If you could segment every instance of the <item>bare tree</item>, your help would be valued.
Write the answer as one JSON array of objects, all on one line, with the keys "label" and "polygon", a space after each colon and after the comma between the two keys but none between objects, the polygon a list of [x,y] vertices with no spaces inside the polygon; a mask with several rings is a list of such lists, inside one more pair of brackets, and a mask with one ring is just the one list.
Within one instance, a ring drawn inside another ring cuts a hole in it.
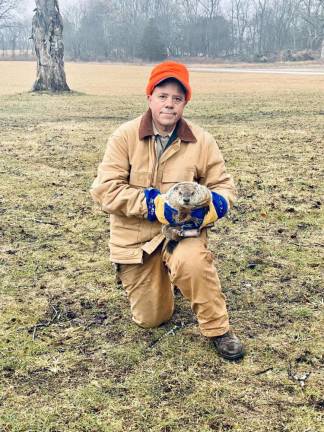
[{"label": "bare tree", "polygon": [[296,0],[273,0],[271,6],[272,13],[271,14],[271,20],[270,25],[273,30],[273,35],[271,39],[271,46],[267,46],[268,50],[272,49],[277,50],[284,49],[282,48],[296,49],[296,42],[294,28],[297,24],[298,13],[298,4]]},{"label": "bare tree", "polygon": [[245,48],[246,52],[248,49],[248,45],[245,40],[246,40],[246,34],[248,30],[250,15],[250,9],[251,7],[250,0],[231,0],[231,9],[232,31],[232,45],[236,48],[233,51],[242,56]]},{"label": "bare tree", "polygon": [[17,0],[0,0],[0,29],[3,28],[10,26],[11,22],[13,18],[17,3]]},{"label": "bare tree", "polygon": [[16,0],[0,0],[0,19],[1,21],[7,19],[11,15],[14,10],[16,6]]},{"label": "bare tree", "polygon": [[57,0],[36,0],[36,7],[32,25],[32,38],[34,42],[37,61],[37,77],[33,87],[33,91],[69,91],[64,70],[64,63],[63,24]]},{"label": "bare tree", "polygon": [[305,24],[308,37],[307,40],[307,48],[313,49],[320,45],[322,54],[323,53],[324,43],[324,0],[300,0],[300,8],[301,16]]},{"label": "bare tree", "polygon": [[[64,25],[64,47],[69,58],[87,61],[96,60],[131,60],[145,56],[144,42],[151,38],[143,33],[152,19],[158,33],[169,57],[219,57],[236,56],[242,60],[266,61],[278,58],[295,60],[303,56],[318,57],[315,53],[299,53],[295,51],[312,50],[324,54],[324,0],[126,0],[58,0],[61,6]],[[23,13],[24,0],[0,0],[0,47],[2,55],[17,54],[18,50],[28,55],[28,17]],[[39,48],[39,52],[54,53],[58,59],[63,50],[62,39],[60,35],[61,17],[54,14],[46,25],[54,30],[52,37],[41,33],[39,38],[45,40],[46,48]],[[39,67],[50,69],[51,62],[46,58],[40,61]],[[53,0],[37,0],[38,4],[58,4]],[[42,22],[40,9],[38,5],[35,16]]]},{"label": "bare tree", "polygon": [[19,23],[19,27],[18,40],[19,48],[24,55],[27,56],[31,54],[32,54],[32,42],[30,38],[30,20],[27,18],[23,18]]}]

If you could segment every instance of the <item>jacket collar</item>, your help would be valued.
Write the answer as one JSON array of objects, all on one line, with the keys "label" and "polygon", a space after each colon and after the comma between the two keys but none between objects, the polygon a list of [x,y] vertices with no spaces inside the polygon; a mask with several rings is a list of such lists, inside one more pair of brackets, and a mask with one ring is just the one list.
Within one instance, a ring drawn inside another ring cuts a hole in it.
[{"label": "jacket collar", "polygon": [[[152,119],[152,113],[150,109],[148,109],[141,119],[139,130],[139,139],[142,140],[147,137],[154,135]],[[182,141],[189,142],[198,142],[188,125],[186,121],[181,117],[178,122],[177,127],[177,135]]]}]

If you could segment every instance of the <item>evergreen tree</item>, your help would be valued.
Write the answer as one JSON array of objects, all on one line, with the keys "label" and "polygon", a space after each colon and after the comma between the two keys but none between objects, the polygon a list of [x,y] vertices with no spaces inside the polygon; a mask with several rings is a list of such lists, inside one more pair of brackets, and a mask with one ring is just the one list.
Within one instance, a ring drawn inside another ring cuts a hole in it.
[{"label": "evergreen tree", "polygon": [[165,45],[161,37],[160,32],[158,27],[154,21],[154,19],[149,19],[148,23],[144,29],[141,46],[140,45],[139,54],[142,59],[152,61],[157,61],[162,60],[168,56],[166,50]]}]

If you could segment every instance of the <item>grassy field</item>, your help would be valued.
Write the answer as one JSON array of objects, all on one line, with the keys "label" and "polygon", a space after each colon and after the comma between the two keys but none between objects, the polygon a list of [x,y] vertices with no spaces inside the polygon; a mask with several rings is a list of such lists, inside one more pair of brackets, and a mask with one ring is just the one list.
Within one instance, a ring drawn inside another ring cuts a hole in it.
[{"label": "grassy field", "polygon": [[[255,93],[270,94],[281,92],[317,92],[322,91],[322,97],[324,90],[324,76],[296,76],[292,75],[284,76],[261,75],[255,74],[209,74],[196,72],[191,74],[191,81],[194,91],[193,100],[201,94],[208,95],[212,93],[229,96]],[[89,94],[113,96],[126,96],[130,95],[142,97],[151,67],[138,65],[127,65],[95,63],[66,63],[67,81],[73,90]],[[36,77],[36,62],[12,62],[8,61],[0,63],[0,95],[6,95],[29,91]],[[293,72],[294,67],[318,69],[319,66],[313,63],[309,64],[298,63],[291,66]],[[204,65],[204,67],[217,66],[227,66],[225,65]],[[265,67],[264,65],[253,65],[259,68]],[[250,63],[244,66],[253,67]],[[274,65],[265,65],[270,68]],[[237,63],[234,67],[240,67]],[[130,109],[132,104],[128,104]]]},{"label": "grassy field", "polygon": [[26,93],[34,79],[32,63],[0,63],[1,187],[0,195],[1,281],[0,316],[0,432],[32,431],[47,432],[76,431],[99,432],[194,432],[320,432],[323,406],[322,345],[320,340],[322,299],[320,267],[323,261],[322,212],[323,180],[321,176],[324,132],[324,77],[281,76],[244,74],[192,74],[194,97],[186,112],[186,117],[200,124],[214,135],[224,154],[228,169],[234,176],[239,192],[239,199],[229,217],[219,223],[210,236],[210,243],[229,307],[232,326],[246,344],[248,355],[239,363],[226,362],[218,357],[206,338],[201,337],[187,302],[178,295],[173,320],[157,329],[143,330],[131,322],[127,300],[122,289],[116,285],[108,254],[109,223],[107,217],[93,205],[88,192],[109,135],[117,125],[142,113],[145,108],[145,99],[142,94],[149,68],[139,66],[67,65],[68,79],[76,93],[58,96]]}]

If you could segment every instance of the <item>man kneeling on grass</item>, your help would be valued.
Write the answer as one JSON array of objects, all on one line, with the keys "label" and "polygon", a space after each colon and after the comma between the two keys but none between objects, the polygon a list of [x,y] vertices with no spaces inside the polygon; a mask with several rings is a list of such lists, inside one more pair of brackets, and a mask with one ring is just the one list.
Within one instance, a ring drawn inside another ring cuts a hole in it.
[{"label": "man kneeling on grass", "polygon": [[[197,317],[201,333],[212,341],[219,354],[226,359],[235,360],[244,356],[244,349],[240,341],[229,328],[229,321],[225,300],[214,264],[212,254],[207,248],[206,226],[225,216],[235,197],[235,189],[232,178],[226,171],[222,155],[213,137],[197,125],[185,120],[182,116],[185,107],[191,97],[188,69],[182,64],[170,61],[159,64],[152,69],[146,89],[148,109],[142,116],[121,125],[109,138],[106,151],[91,190],[92,197],[101,207],[103,211],[110,214],[110,257],[112,262],[117,264],[118,273],[129,299],[133,321],[143,328],[156,327],[170,319],[174,309],[173,286],[177,287],[190,302],[193,311]],[[209,188],[212,199],[206,211],[200,212],[199,237],[183,238],[171,254],[166,247],[166,240],[161,231],[161,223],[174,223],[174,216],[177,212],[164,201],[164,194],[175,184],[184,181],[195,181]]]}]

